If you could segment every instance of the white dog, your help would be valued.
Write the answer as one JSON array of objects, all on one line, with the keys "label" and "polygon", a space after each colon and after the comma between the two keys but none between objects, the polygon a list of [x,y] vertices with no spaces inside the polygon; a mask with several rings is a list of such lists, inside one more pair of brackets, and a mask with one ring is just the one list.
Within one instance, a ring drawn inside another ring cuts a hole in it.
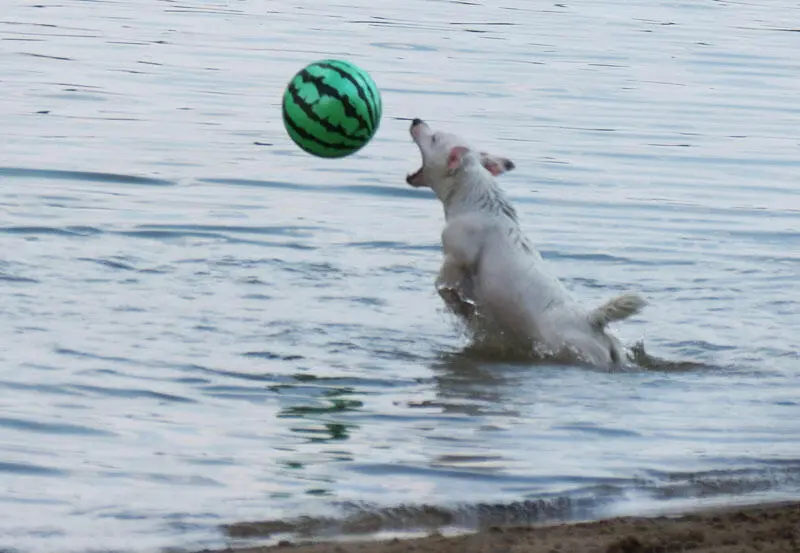
[{"label": "white dog", "polygon": [[593,310],[586,310],[574,299],[560,281],[546,271],[543,260],[520,228],[516,212],[493,177],[515,168],[510,160],[471,149],[460,137],[449,133],[435,132],[423,121],[414,118],[409,132],[422,153],[422,168],[407,177],[407,183],[413,186],[431,188],[443,204],[446,222],[442,235],[444,260],[436,281],[437,290],[449,308],[466,321],[477,337],[495,341],[551,358],[588,363],[599,366],[610,366],[622,363],[621,347],[617,339],[605,332],[608,323],[622,320],[640,311],[646,304],[644,299],[633,293],[622,294]]}]

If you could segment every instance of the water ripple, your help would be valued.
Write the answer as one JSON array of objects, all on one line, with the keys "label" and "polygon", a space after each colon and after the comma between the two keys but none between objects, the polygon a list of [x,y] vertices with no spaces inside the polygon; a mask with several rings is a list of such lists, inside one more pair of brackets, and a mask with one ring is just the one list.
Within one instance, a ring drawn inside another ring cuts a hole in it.
[{"label": "water ripple", "polygon": [[12,429],[24,432],[31,432],[45,434],[66,434],[92,436],[102,436],[109,437],[114,436],[114,433],[84,426],[67,423],[48,423],[22,419],[4,417],[0,417],[0,427]]},{"label": "water ripple", "polygon": [[52,179],[111,183],[122,184],[159,186],[172,186],[177,183],[165,179],[99,172],[55,170],[51,170],[11,167],[0,167],[0,176],[18,178]]},{"label": "water ripple", "polygon": [[16,475],[38,476],[57,477],[65,477],[69,475],[68,471],[61,470],[56,468],[43,466],[29,463],[16,463],[0,461],[0,473],[10,473]]}]

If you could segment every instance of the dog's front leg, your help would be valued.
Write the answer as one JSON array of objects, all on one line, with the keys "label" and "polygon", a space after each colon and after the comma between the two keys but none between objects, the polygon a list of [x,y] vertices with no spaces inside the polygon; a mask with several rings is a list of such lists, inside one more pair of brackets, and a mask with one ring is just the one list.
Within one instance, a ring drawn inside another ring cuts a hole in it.
[{"label": "dog's front leg", "polygon": [[442,242],[445,258],[436,281],[437,291],[451,310],[464,318],[471,318],[476,312],[476,300],[474,294],[473,277],[476,273],[476,269],[482,246],[483,226],[469,217],[461,217],[450,222],[442,232]]},{"label": "dog's front leg", "polygon": [[475,303],[473,295],[471,275],[460,266],[452,256],[446,255],[436,280],[436,289],[440,296],[451,311],[460,316],[469,319],[475,312]]},{"label": "dog's front leg", "polygon": [[437,288],[458,288],[467,275],[464,267],[456,261],[454,257],[449,254],[445,254],[444,260],[440,268],[439,273],[436,279],[436,284]]}]

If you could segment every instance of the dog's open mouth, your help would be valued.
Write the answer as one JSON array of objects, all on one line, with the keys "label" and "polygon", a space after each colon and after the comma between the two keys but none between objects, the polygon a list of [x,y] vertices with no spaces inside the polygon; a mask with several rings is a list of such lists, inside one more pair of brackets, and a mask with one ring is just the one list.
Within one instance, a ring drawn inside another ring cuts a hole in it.
[{"label": "dog's open mouth", "polygon": [[[419,133],[422,128],[427,128],[427,125],[420,118],[414,118],[411,124],[409,131],[414,143],[421,149],[419,141]],[[424,167],[424,155],[423,158],[423,162],[421,167],[415,172],[407,175],[406,180],[407,184],[416,187],[424,186],[422,179],[422,175]]]},{"label": "dog's open mouth", "polygon": [[422,166],[415,172],[407,175],[406,180],[407,184],[414,186],[421,186],[420,180],[423,170]]}]

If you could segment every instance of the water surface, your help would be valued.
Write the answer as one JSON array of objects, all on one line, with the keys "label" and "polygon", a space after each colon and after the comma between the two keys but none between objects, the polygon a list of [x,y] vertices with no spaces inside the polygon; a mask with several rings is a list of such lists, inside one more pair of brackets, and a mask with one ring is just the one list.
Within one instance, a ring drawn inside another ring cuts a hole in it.
[{"label": "water surface", "polygon": [[[152,550],[225,545],[223,523],[428,505],[458,511],[467,524],[476,505],[494,505],[492,512],[551,520],[594,517],[701,502],[798,497],[800,475],[798,354],[800,251],[800,145],[799,8],[792,2],[751,3],[710,1],[553,3],[440,1],[376,2],[135,1],[34,3],[8,0],[0,15],[0,115],[4,138],[0,146],[0,548],[23,551]],[[501,178],[528,231],[557,274],[589,305],[630,288],[652,301],[643,314],[615,329],[626,344],[641,342],[654,357],[704,366],[617,372],[507,362],[471,356],[431,286],[439,263],[440,206],[430,195],[403,184],[420,160],[406,130],[412,116],[463,134],[482,147],[512,159],[518,168]],[[289,143],[278,114],[282,88],[297,68],[320,57],[348,58],[369,70],[382,90],[385,113],[378,137],[355,157],[335,161],[312,158]]]}]

